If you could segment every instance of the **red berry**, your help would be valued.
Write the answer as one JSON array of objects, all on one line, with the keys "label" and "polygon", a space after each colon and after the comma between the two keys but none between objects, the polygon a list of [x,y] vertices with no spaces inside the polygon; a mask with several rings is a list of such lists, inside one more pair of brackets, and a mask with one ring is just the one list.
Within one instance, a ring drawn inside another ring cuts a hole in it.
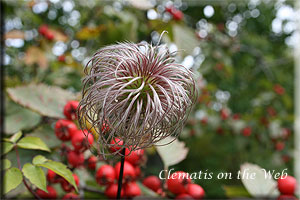
[{"label": "red berry", "polygon": [[49,169],[47,175],[47,179],[49,182],[50,183],[59,183],[61,180],[61,176],[58,175],[53,171]]},{"label": "red berry", "polygon": [[79,196],[76,194],[72,193],[68,193],[64,195],[62,199],[63,200],[80,200]]},{"label": "red berry", "polygon": [[222,127],[218,127],[216,131],[218,133],[216,134],[223,135],[224,133],[224,129]]},{"label": "red berry", "polygon": [[275,114],[277,114],[275,109],[274,108],[270,106],[270,107],[267,108],[267,111],[269,115],[273,117],[277,115]]},{"label": "red berry", "polygon": [[141,173],[141,170],[139,166],[135,166],[134,169],[135,169],[135,173],[136,177],[140,177]]},{"label": "red berry", "polygon": [[61,141],[66,141],[70,140],[73,134],[78,130],[76,124],[71,121],[65,119],[61,119],[57,121],[55,125],[55,133],[58,139],[63,140]]},{"label": "red berry", "polygon": [[[65,62],[65,55],[62,55],[58,56],[58,61],[61,62]],[[71,118],[70,120],[72,120]],[[76,112],[76,111],[75,110],[75,112]],[[76,118],[76,115],[75,116]]]},{"label": "red berry", "polygon": [[80,166],[83,165],[84,161],[84,157],[83,153],[79,153],[75,151],[71,151],[69,152],[68,152],[67,156],[68,162],[71,166],[75,168]]},{"label": "red berry", "polygon": [[56,191],[53,187],[49,186],[47,186],[47,191],[49,192],[42,191],[44,190],[38,189],[37,188],[36,193],[40,198],[45,199],[55,199],[57,198],[57,194]]},{"label": "red berry", "polygon": [[[129,162],[125,161],[124,163],[123,180],[125,182],[131,181],[135,178],[136,174],[135,176],[135,170],[134,168]],[[118,162],[115,166],[115,168],[116,178],[119,179],[119,175],[120,171],[121,162]]]},{"label": "red berry", "polygon": [[89,146],[93,144],[94,140],[93,136],[86,130],[83,131],[79,130],[77,131],[76,131],[72,137],[72,144],[75,150],[75,151],[79,152],[83,152],[89,148]]},{"label": "red berry", "polygon": [[186,189],[185,188],[187,184],[191,183],[191,179],[189,179],[188,174],[182,171],[176,171],[178,172],[174,172],[169,178],[168,176],[167,184],[168,190],[175,194],[180,194],[185,193]]},{"label": "red berry", "polygon": [[109,149],[110,152],[113,153],[120,150],[121,149],[123,144],[123,140],[122,140],[118,138],[114,138],[116,139],[112,139],[110,143],[112,145]]},{"label": "red berry", "polygon": [[289,195],[281,195],[276,199],[279,200],[298,200],[295,196]]},{"label": "red berry", "polygon": [[208,123],[208,119],[209,118],[205,117],[201,119],[201,122],[204,126],[205,125]]},{"label": "red berry", "polygon": [[89,157],[88,161],[88,165],[89,169],[94,170],[96,169],[97,157],[92,155],[92,156]]},{"label": "red berry", "polygon": [[54,38],[54,34],[50,31],[48,30],[45,35],[45,37],[49,40],[53,40]]},{"label": "red berry", "polygon": [[222,110],[221,108],[221,117],[224,121],[225,120],[229,117],[230,113],[231,112],[227,109],[223,108]]},{"label": "red berry", "polygon": [[142,183],[144,184],[142,185],[144,185],[150,189],[156,192],[161,188],[161,181],[158,177],[154,176],[149,176],[145,178]]},{"label": "red berry", "polygon": [[273,88],[274,92],[275,92],[279,95],[283,95],[285,93],[285,89],[280,85],[279,84],[275,84]]},{"label": "red berry", "polygon": [[[105,195],[109,198],[112,199],[116,199],[117,195],[118,185],[116,184],[112,184],[108,186],[105,191]],[[121,191],[121,195],[119,196],[124,197],[124,190],[122,187]]]},{"label": "red berry", "polygon": [[143,149],[139,149],[139,150],[132,151],[129,155],[129,149],[127,154],[126,152],[125,160],[129,162],[133,165],[136,165],[140,163],[144,154],[144,150]]},{"label": "red berry", "polygon": [[102,126],[101,131],[105,134],[108,130],[109,132],[109,127],[108,123],[103,123]]},{"label": "red berry", "polygon": [[172,15],[174,20],[179,21],[183,19],[183,15],[182,11],[176,9],[176,10],[173,11]]},{"label": "red berry", "polygon": [[38,30],[41,35],[45,36],[48,31],[48,26],[46,25],[42,25],[38,28],[40,29]]},{"label": "red berry", "polygon": [[239,120],[240,118],[240,114],[237,113],[233,115],[233,119],[235,120]]},{"label": "red berry", "polygon": [[285,145],[285,143],[281,141],[278,141],[275,145],[276,150],[278,151],[282,151],[284,149]]},{"label": "red berry", "polygon": [[108,185],[113,183],[116,177],[116,174],[114,168],[110,165],[103,165],[97,170],[96,175],[96,180],[99,185]]},{"label": "red berry", "polygon": [[[61,186],[64,191],[67,192],[71,192],[75,190],[74,186],[69,183],[69,182],[64,179],[61,181]],[[77,175],[75,174],[73,174],[74,179],[77,186],[79,186],[79,179]]]},{"label": "red berry", "polygon": [[196,199],[200,199],[204,197],[205,193],[203,189],[200,185],[194,184],[188,184],[186,190],[186,192],[194,198]]},{"label": "red berry", "polygon": [[126,183],[124,186],[125,195],[128,199],[129,198],[135,197],[141,195],[141,191],[138,185],[134,182],[128,182],[130,183]]},{"label": "red berry", "polygon": [[176,199],[195,199],[193,197],[188,194],[182,193],[184,194],[179,194],[179,195],[174,198]]},{"label": "red berry", "polygon": [[295,178],[291,176],[287,176],[286,178],[284,177],[282,177],[277,180],[277,184],[278,190],[279,190],[281,194],[289,195],[293,195],[295,193],[297,185],[297,182]]},{"label": "red berry", "polygon": [[63,112],[67,119],[71,120],[75,120],[77,118],[77,114],[76,114],[78,106],[79,106],[79,102],[77,101],[68,101],[66,105],[65,104]]},{"label": "red berry", "polygon": [[252,131],[251,127],[246,127],[242,130],[242,134],[246,137],[250,136],[252,132]]}]

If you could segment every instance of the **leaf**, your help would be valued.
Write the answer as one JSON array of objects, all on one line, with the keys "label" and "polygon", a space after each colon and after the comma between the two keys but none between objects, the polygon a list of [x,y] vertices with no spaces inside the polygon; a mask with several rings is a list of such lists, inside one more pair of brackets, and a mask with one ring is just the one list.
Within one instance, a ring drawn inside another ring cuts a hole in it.
[{"label": "leaf", "polygon": [[247,197],[251,197],[247,190],[244,187],[240,186],[223,186],[224,191],[225,189],[226,197],[230,198],[245,197],[243,198]]},{"label": "leaf", "polygon": [[12,150],[14,146],[15,145],[9,142],[4,142],[2,143],[4,148],[3,149],[3,155],[6,154]]},{"label": "leaf", "polygon": [[22,132],[20,131],[16,133],[12,136],[11,136],[9,140],[13,143],[15,143],[21,138],[22,134]]},{"label": "leaf", "polygon": [[22,174],[20,170],[14,167],[13,167],[5,171],[4,178],[4,193],[7,193],[13,189],[14,189],[22,182],[23,178]]},{"label": "leaf", "polygon": [[55,136],[53,128],[49,125],[43,125],[36,129],[31,133],[27,134],[27,136],[39,137],[41,140],[46,141],[47,141],[47,145],[50,149],[51,148],[57,147],[61,145],[61,141]]},{"label": "leaf", "polygon": [[75,99],[75,94],[66,90],[64,90],[58,87],[52,86],[51,87],[44,84],[32,84],[25,86],[21,86],[13,88],[8,88],[7,91],[12,100],[45,116],[57,118],[64,118],[63,109],[66,103],[70,100]]},{"label": "leaf", "polygon": [[10,31],[6,33],[5,32],[4,38],[7,39],[24,39],[25,37],[25,35],[23,31],[17,30],[12,30]]},{"label": "leaf", "polygon": [[18,147],[26,149],[37,149],[50,152],[50,150],[46,144],[38,137],[27,136],[23,138],[17,143],[17,145]]},{"label": "leaf", "polygon": [[[271,177],[266,176],[265,173],[262,168],[257,165],[248,163],[244,163],[246,164],[241,165],[241,178],[242,182],[246,188],[249,193],[254,197],[277,197],[279,194],[276,181]],[[251,179],[250,174],[255,174],[255,178]],[[248,174],[250,176],[242,176],[244,174]]]},{"label": "leaf", "polygon": [[35,165],[41,164],[49,160],[47,159],[43,156],[39,155],[38,155],[34,157],[32,163]]},{"label": "leaf", "polygon": [[10,160],[6,159],[4,159],[2,165],[3,163],[3,170],[5,170],[11,167],[11,163]]},{"label": "leaf", "polygon": [[66,41],[68,40],[68,36],[64,33],[62,31],[53,29],[49,29],[49,33],[50,31],[54,36],[54,40],[59,41],[67,42]]},{"label": "leaf", "polygon": [[105,26],[103,25],[98,25],[100,26],[92,27],[86,26],[84,27],[76,33],[76,37],[81,40],[87,40],[92,38],[96,38],[99,37],[102,31],[105,30]]},{"label": "leaf", "polygon": [[27,65],[37,64],[38,65],[42,68],[47,68],[48,66],[48,60],[45,53],[42,49],[39,48],[34,46],[29,46],[31,47],[28,47],[25,53],[24,62]]},{"label": "leaf", "polygon": [[38,155],[40,156],[36,156],[33,160],[33,163],[37,166],[39,166],[44,167],[53,171],[57,174],[61,176],[69,182],[69,183],[73,185],[77,192],[78,189],[71,171],[67,168],[67,166],[59,162],[54,161],[50,160],[47,159],[42,156]]},{"label": "leaf", "polygon": [[41,120],[41,116],[37,113],[23,107],[19,105],[15,105],[18,107],[18,110],[12,114],[6,115],[5,120],[5,131],[8,135],[9,134],[15,133],[21,130],[25,130],[34,127],[39,124]]},{"label": "leaf", "polygon": [[152,197],[158,197],[159,195],[153,191],[146,187],[141,183],[140,182],[136,182],[144,195]]},{"label": "leaf", "polygon": [[[157,151],[161,158],[166,168],[167,167],[177,164],[186,158],[186,157],[188,153],[188,148],[186,147],[184,142],[181,142],[173,137],[168,137],[156,144],[157,145],[164,145],[164,146],[156,146]],[[167,144],[169,145],[165,145],[163,144]]]},{"label": "leaf", "polygon": [[31,163],[27,163],[23,166],[22,171],[23,173],[26,178],[33,184],[42,190],[46,192],[47,192],[46,183],[46,177],[44,172],[40,167],[32,165]]},{"label": "leaf", "polygon": [[192,55],[193,53],[194,48],[198,46],[199,44],[199,42],[196,37],[194,31],[190,28],[186,26],[174,24],[173,27],[173,29],[174,41],[178,48],[180,54],[184,55],[184,56],[188,55]]}]

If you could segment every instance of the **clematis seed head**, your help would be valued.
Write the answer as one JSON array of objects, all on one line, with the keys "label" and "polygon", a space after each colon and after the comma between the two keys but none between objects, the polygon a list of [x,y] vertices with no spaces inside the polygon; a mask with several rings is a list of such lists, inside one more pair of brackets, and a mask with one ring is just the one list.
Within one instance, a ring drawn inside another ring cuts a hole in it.
[{"label": "clematis seed head", "polygon": [[[154,145],[159,141],[169,136],[177,136],[181,131],[191,109],[197,98],[197,93],[195,85],[195,81],[191,72],[182,65],[175,63],[174,54],[169,51],[166,45],[158,45],[154,46],[145,42],[136,44],[127,42],[114,45],[107,46],[97,51],[86,66],[84,71],[86,76],[83,80],[82,100],[80,102],[78,112],[78,118],[81,129],[87,129],[91,132],[96,132],[97,147],[98,153],[103,155],[110,154],[108,150],[113,145],[118,145],[118,150],[113,154],[120,153],[122,149],[127,148],[131,151],[148,147]],[[104,125],[109,128],[101,128]]]}]

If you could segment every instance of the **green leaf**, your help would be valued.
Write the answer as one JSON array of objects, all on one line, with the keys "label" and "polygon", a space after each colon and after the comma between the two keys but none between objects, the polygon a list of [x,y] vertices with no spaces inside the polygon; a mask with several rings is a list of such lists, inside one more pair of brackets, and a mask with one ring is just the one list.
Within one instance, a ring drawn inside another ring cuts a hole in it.
[{"label": "green leaf", "polygon": [[223,188],[225,191],[227,197],[230,198],[247,197],[251,197],[250,195],[244,187],[240,186],[223,186]]},{"label": "green leaf", "polygon": [[4,148],[3,149],[3,155],[9,152],[13,149],[14,146],[15,145],[9,142],[4,142],[2,143]]},{"label": "green leaf", "polygon": [[49,160],[47,159],[43,156],[39,155],[38,155],[34,157],[32,163],[35,165],[41,164]]},{"label": "green leaf", "polygon": [[21,138],[22,134],[22,132],[20,131],[16,133],[12,136],[11,136],[9,140],[13,143],[15,143]]},{"label": "green leaf", "polygon": [[[244,163],[246,164],[241,165],[241,170],[240,170],[242,183],[243,183],[248,192],[254,197],[264,197],[262,196],[271,197],[277,197],[279,194],[276,181],[271,177],[266,176],[266,175],[263,169],[257,165],[248,163]],[[251,179],[250,174],[255,174],[253,179],[252,177]],[[248,174],[249,176],[242,176],[244,174]]]},{"label": "green leaf", "polygon": [[61,141],[58,139],[54,133],[54,132],[53,128],[49,125],[43,125],[32,132],[32,133],[26,135],[29,136],[38,137],[43,141],[47,141],[47,145],[50,149],[51,148],[57,147],[61,145]]},{"label": "green leaf", "polygon": [[3,170],[5,170],[11,167],[11,163],[10,160],[6,159],[4,159],[3,162]]},{"label": "green leaf", "polygon": [[8,88],[7,91],[12,100],[45,116],[53,117],[58,118],[64,118],[63,111],[64,105],[70,100],[75,99],[75,94],[66,90],[61,89],[60,87],[50,86],[43,84],[31,84],[26,86],[21,86],[13,88]]},{"label": "green leaf", "polygon": [[189,148],[185,147],[185,143],[183,142],[181,142],[173,137],[169,137],[162,140],[155,145],[159,145],[158,146],[156,146],[157,151],[161,158],[163,162],[165,167],[169,167],[169,166],[177,164],[186,158],[187,155],[189,150],[187,149]]},{"label": "green leaf", "polygon": [[23,138],[17,143],[17,145],[18,147],[26,149],[37,149],[50,152],[50,150],[44,142],[39,138],[37,137],[27,136]]},{"label": "green leaf", "polygon": [[16,133],[17,132],[21,130],[24,130],[32,128],[38,125],[41,121],[41,116],[37,113],[32,111],[17,104],[10,104],[11,107],[11,105],[18,108],[15,112],[8,114],[5,117],[5,133],[10,134]]},{"label": "green leaf", "polygon": [[27,163],[23,166],[22,171],[23,173],[26,178],[33,184],[42,190],[46,192],[47,192],[46,183],[46,177],[43,170],[39,167],[31,164],[32,163]]},{"label": "green leaf", "polygon": [[152,197],[158,197],[159,195],[150,189],[146,187],[141,183],[140,182],[136,182],[144,195]]},{"label": "green leaf", "polygon": [[44,167],[53,171],[57,174],[61,176],[65,179],[71,184],[73,185],[77,192],[78,189],[71,171],[67,168],[67,166],[59,162],[53,161],[42,157],[44,156],[37,156],[33,159],[33,163],[37,166],[41,166]]},{"label": "green leaf", "polygon": [[5,171],[4,178],[4,193],[7,193],[13,189],[14,189],[22,182],[23,178],[22,174],[20,170],[14,167],[13,167]]}]

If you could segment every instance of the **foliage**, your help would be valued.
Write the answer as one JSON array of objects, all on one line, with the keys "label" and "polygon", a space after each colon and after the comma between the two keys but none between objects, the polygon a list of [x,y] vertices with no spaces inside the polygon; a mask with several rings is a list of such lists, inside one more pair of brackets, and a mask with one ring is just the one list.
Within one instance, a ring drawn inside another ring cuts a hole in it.
[{"label": "foliage", "polygon": [[[192,3],[198,1],[161,1],[154,6],[146,0],[141,4],[130,1],[75,1],[71,0],[55,1],[13,1],[5,0],[6,26],[5,40],[6,48],[5,77],[6,89],[5,138],[2,143],[5,156],[4,189],[8,196],[13,198],[21,194],[20,198],[33,197],[27,192],[13,190],[23,182],[30,183],[30,188],[45,190],[50,181],[45,179],[45,170],[51,169],[77,188],[73,174],[80,176],[81,183],[77,190],[87,198],[104,198],[104,187],[98,186],[95,180],[95,171],[106,162],[97,160],[96,170],[90,170],[85,166],[74,170],[63,153],[62,141],[55,137],[54,128],[57,119],[64,118],[63,110],[67,101],[80,99],[79,93],[82,88],[81,81],[84,66],[88,63],[90,57],[100,48],[106,45],[127,40],[137,42],[145,40],[156,44],[161,33],[166,30],[162,41],[178,53],[176,60],[196,73],[199,92],[198,101],[179,140],[167,147],[150,148],[146,150],[148,162],[141,163],[142,175],[138,183],[144,195],[153,196],[158,195],[145,187],[140,182],[144,175],[157,175],[165,167],[188,172],[208,171],[216,174],[223,171],[235,174],[240,170],[240,166],[247,162],[256,164],[265,169],[280,171],[287,168],[288,174],[293,174],[293,107],[293,62],[291,50],[286,43],[291,37],[292,31],[273,32],[272,24],[280,7],[292,7],[286,3],[279,3],[267,1],[230,1],[222,3],[211,2],[214,12],[210,17],[202,10],[207,9],[207,3]],[[234,179],[217,179],[211,180],[193,180],[204,188],[207,197],[222,198],[226,197],[257,196],[245,181]],[[92,186],[102,193],[82,190]],[[291,19],[280,20],[284,27]],[[61,188],[56,188],[60,196],[64,194]],[[21,166],[15,161],[18,152]],[[85,153],[85,163],[91,154]],[[118,159],[114,158],[108,164],[116,163]],[[64,145],[71,147],[69,140]],[[175,197],[171,193],[166,197]],[[265,182],[265,187],[272,185]]]}]

